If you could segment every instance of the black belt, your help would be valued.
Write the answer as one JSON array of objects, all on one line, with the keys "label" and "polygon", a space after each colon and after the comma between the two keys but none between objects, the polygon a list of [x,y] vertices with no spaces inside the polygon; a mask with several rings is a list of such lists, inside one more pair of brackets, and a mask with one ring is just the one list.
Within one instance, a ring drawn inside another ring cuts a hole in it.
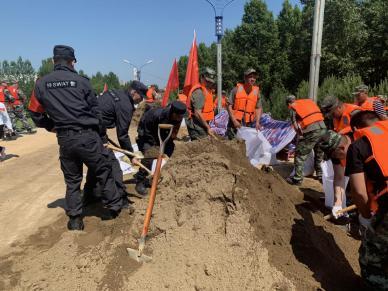
[{"label": "black belt", "polygon": [[81,134],[83,133],[95,131],[95,129],[93,128],[59,128],[61,129],[56,129],[57,134],[64,135],[68,135],[68,136]]}]

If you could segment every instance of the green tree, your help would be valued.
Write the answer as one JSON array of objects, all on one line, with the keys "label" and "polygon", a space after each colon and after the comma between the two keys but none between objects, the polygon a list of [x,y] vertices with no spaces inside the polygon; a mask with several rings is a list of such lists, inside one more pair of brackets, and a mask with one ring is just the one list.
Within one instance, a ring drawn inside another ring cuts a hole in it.
[{"label": "green tree", "polygon": [[178,68],[179,80],[180,88],[182,89],[184,84],[186,71],[188,62],[188,56],[181,56],[178,61]]},{"label": "green tree", "polygon": [[298,6],[293,7],[288,0],[284,0],[283,7],[277,19],[277,24],[279,32],[279,53],[285,54],[284,58],[286,59],[285,64],[287,65],[283,68],[285,77],[283,81],[283,85],[290,90],[295,90],[300,82],[305,78],[306,72],[306,64],[309,60],[309,56],[306,52],[306,47],[301,40],[306,38],[303,33],[302,20],[302,13]]},{"label": "green tree", "polygon": [[41,61],[41,65],[38,70],[38,75],[40,78],[52,72],[54,68],[54,67],[53,63],[52,58],[48,58]]},{"label": "green tree", "polygon": [[360,5],[362,18],[366,25],[366,34],[367,36],[362,46],[364,53],[370,57],[361,59],[361,66],[359,67],[359,71],[363,78],[368,84],[377,84],[385,78],[387,77],[388,67],[388,2],[385,0],[363,0]]}]

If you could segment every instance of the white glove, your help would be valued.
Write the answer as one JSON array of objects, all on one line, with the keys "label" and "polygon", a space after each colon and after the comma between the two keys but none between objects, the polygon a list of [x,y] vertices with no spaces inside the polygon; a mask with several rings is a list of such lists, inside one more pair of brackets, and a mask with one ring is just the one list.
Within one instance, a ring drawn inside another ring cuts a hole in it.
[{"label": "white glove", "polygon": [[342,206],[336,205],[334,205],[332,209],[332,214],[335,219],[339,219],[338,218],[343,216],[345,214],[341,213],[337,214],[338,211],[343,209]]}]

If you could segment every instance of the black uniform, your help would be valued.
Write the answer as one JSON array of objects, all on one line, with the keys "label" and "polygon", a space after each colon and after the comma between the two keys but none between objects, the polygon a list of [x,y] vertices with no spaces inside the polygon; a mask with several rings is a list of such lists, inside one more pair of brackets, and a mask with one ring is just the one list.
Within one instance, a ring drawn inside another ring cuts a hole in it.
[{"label": "black uniform", "polygon": [[[157,158],[151,152],[151,156],[148,152],[151,148],[159,147],[160,143],[159,141],[158,132],[159,124],[172,124],[179,129],[180,124],[173,124],[170,120],[171,105],[164,108],[159,108],[151,109],[144,113],[142,117],[138,126],[137,133],[138,131],[137,144],[140,150],[146,158],[142,162],[147,168],[151,169],[153,159]],[[175,146],[173,139],[169,139],[165,147],[165,153],[167,156],[171,156],[174,150]],[[140,169],[137,175],[138,182],[139,181],[145,180],[148,174],[144,169]],[[163,140],[168,136],[169,130],[161,130],[161,136]]]},{"label": "black uniform", "polygon": [[80,192],[82,177],[83,163],[94,172],[103,190],[103,202],[107,208],[116,211],[121,209],[122,200],[115,184],[109,159],[109,151],[102,145],[106,140],[105,129],[101,122],[101,113],[98,107],[97,99],[87,78],[78,75],[75,70],[67,66],[58,64],[54,66],[54,71],[40,79],[36,83],[34,91],[36,100],[31,100],[31,103],[37,103],[40,109],[30,113],[36,125],[50,130],[55,129],[60,149],[60,162],[66,184],[66,213],[70,216],[77,216],[82,214],[82,204]]},{"label": "black uniform", "polygon": [[[128,132],[132,118],[135,109],[133,100],[128,91],[120,90],[110,90],[98,97],[98,103],[102,116],[103,125],[107,128],[112,128],[116,127],[117,136],[119,141],[120,147],[126,150],[133,152],[133,150]],[[109,151],[109,156],[112,166],[112,170],[116,185],[125,202],[126,200],[127,194],[125,186],[123,183],[123,174],[119,164],[112,151]],[[96,182],[95,175],[89,170],[86,181],[85,188],[86,195],[91,195],[94,191],[94,195],[98,195],[94,189],[95,189],[97,181]]]}]

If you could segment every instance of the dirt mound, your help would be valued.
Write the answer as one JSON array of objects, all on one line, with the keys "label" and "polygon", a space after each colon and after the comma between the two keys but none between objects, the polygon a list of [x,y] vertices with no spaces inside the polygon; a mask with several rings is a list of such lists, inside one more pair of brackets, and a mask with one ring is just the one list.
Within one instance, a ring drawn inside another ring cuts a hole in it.
[{"label": "dirt mound", "polygon": [[159,187],[145,253],[153,257],[153,262],[142,265],[130,260],[125,251],[126,247],[136,248],[147,201],[143,200],[136,202],[137,213],[131,217],[125,212],[117,220],[104,222],[94,216],[97,212],[89,212],[85,220],[86,228],[84,233],[70,233],[65,230],[65,218],[62,218],[53,225],[41,229],[26,241],[14,245],[15,251],[6,257],[0,258],[0,289],[105,290],[272,290],[307,290],[321,288],[331,290],[345,290],[353,288],[357,281],[357,243],[347,237],[344,232],[325,222],[320,217],[309,210],[302,193],[289,186],[277,174],[260,171],[252,167],[245,157],[244,144],[236,142],[203,140],[179,145],[170,161],[163,169],[163,179]]},{"label": "dirt mound", "polygon": [[158,101],[151,104],[147,103],[144,101],[138,104],[136,109],[134,112],[131,122],[131,126],[137,128],[141,118],[145,111],[151,108],[154,108],[161,107],[161,102]]}]

